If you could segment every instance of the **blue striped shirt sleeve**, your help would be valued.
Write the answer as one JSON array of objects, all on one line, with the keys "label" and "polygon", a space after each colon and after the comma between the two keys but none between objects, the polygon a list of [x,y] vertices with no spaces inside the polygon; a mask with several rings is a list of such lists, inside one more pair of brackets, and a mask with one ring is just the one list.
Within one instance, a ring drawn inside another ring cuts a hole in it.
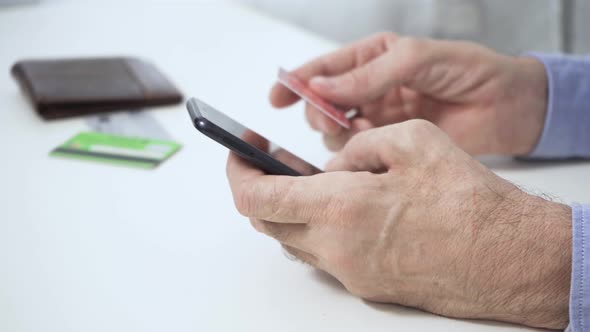
[{"label": "blue striped shirt sleeve", "polygon": [[579,158],[590,158],[590,56],[579,57],[573,56],[536,54],[532,52],[531,56],[535,57],[545,65],[548,79],[549,89],[548,106],[544,129],[541,137],[534,150],[528,157],[535,158],[550,158],[561,159],[578,157]]},{"label": "blue striped shirt sleeve", "polygon": [[[590,158],[590,56],[578,57],[559,55],[533,54],[529,55],[535,57],[544,64],[548,78],[549,88],[548,106],[544,129],[537,145],[529,157],[558,159],[573,158]],[[590,205],[573,204],[572,209],[572,272],[570,294],[570,324],[566,331],[575,332],[590,331]]]},{"label": "blue striped shirt sleeve", "polygon": [[570,326],[567,328],[572,332],[581,332],[590,331],[590,205],[586,206],[575,204],[572,206],[573,224],[573,236],[572,244],[573,248],[572,257],[572,272],[570,296]]}]

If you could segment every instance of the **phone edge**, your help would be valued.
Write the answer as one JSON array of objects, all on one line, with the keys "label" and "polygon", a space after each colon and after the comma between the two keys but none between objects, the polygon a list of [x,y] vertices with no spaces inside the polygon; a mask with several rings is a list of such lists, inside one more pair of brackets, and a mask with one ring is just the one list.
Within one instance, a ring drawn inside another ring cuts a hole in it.
[{"label": "phone edge", "polygon": [[[224,146],[244,159],[250,162],[255,166],[270,175],[298,176],[302,176],[302,174],[276,159],[267,153],[226,131],[209,120],[199,111],[198,99],[193,97],[187,101],[187,108],[193,124],[196,129],[209,138]],[[247,149],[249,151],[242,151],[241,148]]]}]

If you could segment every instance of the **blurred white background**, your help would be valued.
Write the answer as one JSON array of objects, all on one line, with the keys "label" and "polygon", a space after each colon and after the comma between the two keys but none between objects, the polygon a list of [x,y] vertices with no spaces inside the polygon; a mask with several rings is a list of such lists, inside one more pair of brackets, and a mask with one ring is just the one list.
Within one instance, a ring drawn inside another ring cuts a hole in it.
[{"label": "blurred white background", "polygon": [[[584,0],[387,0],[227,0],[245,4],[278,18],[283,19],[329,39],[341,42],[346,42],[359,39],[379,31],[391,31],[408,35],[450,39],[463,39],[477,41],[504,53],[515,54],[530,51],[564,51],[570,53],[590,53],[590,39],[586,34],[590,29],[590,1]],[[68,0],[0,0],[0,6],[63,1]],[[173,0],[177,2],[226,2],[226,0]],[[79,0],[89,2],[100,2],[91,0]]]},{"label": "blurred white background", "polygon": [[580,52],[590,52],[590,38],[581,34],[590,31],[590,1],[582,0],[451,0],[365,0],[361,1],[343,0],[235,0],[263,10],[332,39],[340,41],[348,41],[358,39],[377,31],[394,31],[402,34],[479,41],[499,51],[516,54],[532,50],[541,51],[553,51],[566,50]]}]

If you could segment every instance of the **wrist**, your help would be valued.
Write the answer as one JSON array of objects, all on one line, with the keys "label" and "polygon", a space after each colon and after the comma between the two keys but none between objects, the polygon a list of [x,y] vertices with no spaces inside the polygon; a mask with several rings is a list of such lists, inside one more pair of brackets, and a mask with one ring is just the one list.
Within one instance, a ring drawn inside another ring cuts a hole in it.
[{"label": "wrist", "polygon": [[[510,263],[520,265],[510,283],[505,285],[512,295],[507,299],[505,308],[500,308],[500,316],[521,324],[536,327],[555,329],[565,329],[569,320],[569,293],[571,280],[572,240],[571,207],[550,201],[523,192],[517,202],[523,202],[520,208],[518,226],[513,230],[515,234],[511,250],[513,255],[520,251],[520,256]],[[507,216],[505,220],[514,220]]]},{"label": "wrist", "polygon": [[508,80],[506,95],[507,105],[501,105],[498,111],[504,113],[503,119],[509,119],[505,125],[508,129],[504,133],[506,137],[504,153],[510,155],[526,155],[532,152],[540,139],[544,127],[548,104],[548,80],[544,65],[534,57],[513,57],[508,60],[507,72]]}]

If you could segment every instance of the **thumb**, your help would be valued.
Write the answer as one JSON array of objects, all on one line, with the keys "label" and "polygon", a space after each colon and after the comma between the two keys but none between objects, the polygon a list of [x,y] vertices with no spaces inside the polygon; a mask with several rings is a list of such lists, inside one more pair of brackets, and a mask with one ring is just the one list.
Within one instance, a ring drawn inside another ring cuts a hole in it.
[{"label": "thumb", "polygon": [[391,143],[392,139],[389,134],[392,130],[387,130],[389,127],[382,127],[362,132],[354,136],[334,158],[326,164],[326,170],[330,172],[337,171],[367,171],[375,173],[385,173],[394,162],[395,155],[394,148]]},{"label": "thumb", "polygon": [[390,53],[386,52],[373,60],[359,67],[340,75],[328,77],[324,76],[317,76],[310,79],[309,84],[310,88],[322,97],[337,105],[356,106],[364,104],[380,97],[386,93],[394,84],[399,84],[396,79],[396,75],[392,75],[395,71],[395,61],[392,61]]}]

